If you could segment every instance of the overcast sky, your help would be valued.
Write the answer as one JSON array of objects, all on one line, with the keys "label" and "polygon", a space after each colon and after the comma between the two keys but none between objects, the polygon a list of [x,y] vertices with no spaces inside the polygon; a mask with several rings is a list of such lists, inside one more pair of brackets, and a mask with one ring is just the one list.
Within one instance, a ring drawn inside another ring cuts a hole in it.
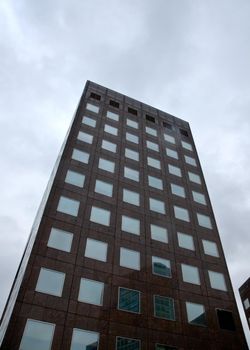
[{"label": "overcast sky", "polygon": [[[91,80],[189,121],[197,147],[217,221],[230,273],[235,290],[241,315],[243,311],[237,292],[239,286],[249,277],[250,253],[250,85],[250,1],[242,0],[124,0],[75,0],[9,1],[1,0],[0,5],[0,131],[1,153],[0,266],[0,315],[3,308],[24,249],[30,229],[59,150],[87,79]],[[242,315],[243,325],[247,329],[246,318]]]}]

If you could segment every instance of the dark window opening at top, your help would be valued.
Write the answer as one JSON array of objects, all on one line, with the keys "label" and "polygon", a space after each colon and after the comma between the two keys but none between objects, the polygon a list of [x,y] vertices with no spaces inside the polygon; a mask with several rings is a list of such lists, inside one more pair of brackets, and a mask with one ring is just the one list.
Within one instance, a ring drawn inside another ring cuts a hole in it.
[{"label": "dark window opening at top", "polygon": [[128,107],[128,112],[134,115],[137,115],[137,110],[136,110],[132,108]]},{"label": "dark window opening at top", "polygon": [[232,312],[224,310],[217,309],[217,315],[219,323],[220,328],[223,329],[233,331],[237,330],[236,329],[234,321]]},{"label": "dark window opening at top", "polygon": [[119,108],[119,103],[115,101],[111,100],[110,100],[109,104],[114,107],[117,108]]},{"label": "dark window opening at top", "polygon": [[164,121],[163,122],[163,126],[171,130],[172,130],[172,125]]},{"label": "dark window opening at top", "polygon": [[149,115],[146,115],[146,120],[151,122],[154,123],[155,123],[155,118]]},{"label": "dark window opening at top", "polygon": [[181,136],[182,135],[188,137],[189,136],[187,131],[183,129],[180,129]]},{"label": "dark window opening at top", "polygon": [[91,98],[95,99],[99,101],[101,100],[101,96],[93,92],[91,92],[90,97]]}]

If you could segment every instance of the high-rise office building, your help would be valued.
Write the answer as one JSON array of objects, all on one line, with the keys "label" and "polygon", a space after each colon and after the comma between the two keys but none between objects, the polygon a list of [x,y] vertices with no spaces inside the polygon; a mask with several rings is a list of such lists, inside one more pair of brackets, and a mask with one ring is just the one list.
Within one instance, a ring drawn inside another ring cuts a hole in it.
[{"label": "high-rise office building", "polygon": [[42,350],[97,350],[201,350],[241,350],[247,348],[215,220],[191,131],[187,122],[116,92],[91,82],[87,82],[75,116],[57,161],[39,210],[4,312],[1,325],[1,349]]},{"label": "high-rise office building", "polygon": [[248,278],[242,285],[239,289],[239,291],[243,306],[247,320],[249,329],[250,329],[250,278]]}]

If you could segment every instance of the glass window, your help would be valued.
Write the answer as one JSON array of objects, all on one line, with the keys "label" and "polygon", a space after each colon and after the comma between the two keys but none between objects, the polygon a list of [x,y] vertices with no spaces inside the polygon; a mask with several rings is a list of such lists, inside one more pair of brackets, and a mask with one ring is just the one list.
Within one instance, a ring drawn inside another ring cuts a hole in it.
[{"label": "glass window", "polygon": [[117,145],[113,143],[106,140],[102,140],[102,144],[101,146],[102,148],[111,152],[116,153],[117,149]]},{"label": "glass window", "polygon": [[77,216],[78,214],[80,203],[79,201],[75,200],[62,196],[61,196],[57,207],[57,211],[74,216]]},{"label": "glass window", "polygon": [[70,232],[59,229],[52,227],[51,229],[49,238],[47,246],[52,248],[57,249],[68,252],[70,252],[73,238],[73,234]]},{"label": "glass window", "polygon": [[155,349],[156,350],[178,350],[176,347],[168,346],[169,345],[156,344]]},{"label": "glass window", "polygon": [[155,151],[159,152],[159,148],[158,144],[152,142],[147,140],[146,142],[147,148]]},{"label": "glass window", "polygon": [[165,204],[164,202],[153,198],[149,198],[149,206],[150,210],[163,214],[165,214],[166,213],[165,208]]},{"label": "glass window", "polygon": [[185,192],[185,191],[184,187],[174,184],[171,184],[171,190],[172,194],[185,198],[186,197]]},{"label": "glass window", "polygon": [[152,188],[156,188],[162,190],[163,190],[163,181],[160,179],[153,176],[148,175],[148,180],[149,186],[154,187]]},{"label": "glass window", "polygon": [[111,111],[107,111],[107,115],[106,113],[107,118],[108,118],[110,119],[118,122],[119,120],[119,114],[116,113]]},{"label": "glass window", "polygon": [[126,140],[137,144],[139,143],[139,137],[133,134],[126,132]]},{"label": "glass window", "polygon": [[211,288],[218,289],[218,290],[227,291],[227,289],[225,279],[223,274],[218,272],[210,271],[208,271],[209,277]]},{"label": "glass window", "polygon": [[205,309],[203,305],[189,302],[186,302],[186,307],[188,322],[189,323],[193,325],[198,325],[205,326],[207,325],[206,320],[205,313]]},{"label": "glass window", "polygon": [[188,176],[190,181],[195,183],[197,184],[201,184],[201,180],[200,176],[191,172],[188,172]]},{"label": "glass window", "polygon": [[138,206],[140,205],[140,197],[139,193],[137,193],[133,191],[127,190],[129,189],[123,189],[123,200],[124,202]]},{"label": "glass window", "polygon": [[177,234],[178,238],[178,243],[181,248],[189,249],[194,251],[195,250],[193,237],[190,235],[178,232]]},{"label": "glass window", "polygon": [[193,158],[186,155],[184,155],[185,161],[186,163],[193,166],[197,166],[196,160]]},{"label": "glass window", "polygon": [[80,283],[80,285],[78,297],[78,301],[87,303],[95,305],[103,305],[103,303],[104,283],[97,281],[84,278],[81,278]]},{"label": "glass window", "polygon": [[138,122],[134,121],[130,119],[126,119],[128,120],[126,122],[127,126],[137,129],[138,129]]},{"label": "glass window", "polygon": [[174,137],[170,135],[164,134],[164,137],[165,141],[169,142],[173,144],[177,143],[175,142],[175,138]]},{"label": "glass window", "polygon": [[95,113],[98,113],[99,111],[99,106],[94,105],[90,103],[87,103],[86,109]]},{"label": "glass window", "polygon": [[140,350],[140,340],[133,339],[120,337],[117,337],[116,340],[116,350]]},{"label": "glass window", "polygon": [[168,234],[167,229],[153,224],[150,225],[151,233],[151,238],[158,241],[165,243],[168,243]]},{"label": "glass window", "polygon": [[119,135],[118,134],[118,129],[107,124],[105,124],[104,128],[104,132],[106,132],[115,136]]},{"label": "glass window", "polygon": [[184,208],[176,206],[174,206],[174,210],[175,218],[188,222],[190,221],[189,214],[188,210]]},{"label": "glass window", "polygon": [[125,157],[136,161],[139,161],[139,152],[132,150],[128,148],[125,148]]},{"label": "glass window", "polygon": [[114,173],[115,169],[115,164],[114,162],[103,158],[99,158],[98,168],[109,172]]},{"label": "glass window", "polygon": [[140,220],[131,217],[125,216],[127,215],[122,215],[122,231],[128,232],[133,234],[140,235]]},{"label": "glass window", "polygon": [[92,118],[85,116],[82,118],[82,123],[88,126],[93,127],[95,128],[96,126],[96,120],[95,120]]},{"label": "glass window", "polygon": [[72,155],[72,159],[83,163],[88,164],[89,160],[89,153],[87,153],[83,151],[81,151],[77,149],[73,149]]},{"label": "glass window", "polygon": [[170,261],[166,259],[161,258],[154,256],[152,256],[152,273],[158,275],[166,277],[171,277],[171,268]]},{"label": "glass window", "polygon": [[161,165],[160,160],[150,157],[147,157],[147,161],[148,165],[157,169],[161,169]]},{"label": "glass window", "polygon": [[180,168],[169,164],[168,167],[169,173],[176,176],[181,177],[182,177],[181,170]]},{"label": "glass window", "polygon": [[79,140],[89,144],[92,144],[93,140],[93,135],[91,135],[87,133],[80,131],[79,132],[77,138]]},{"label": "glass window", "polygon": [[74,328],[73,331],[71,345],[70,350],[98,350],[99,344],[99,333],[85,330],[79,329]]},{"label": "glass window", "polygon": [[207,204],[206,201],[205,196],[201,193],[194,191],[192,191],[193,199],[195,202],[206,205]]},{"label": "glass window", "polygon": [[44,268],[41,268],[35,290],[39,292],[61,297],[64,284],[65,277],[65,273],[59,272],[57,271]]},{"label": "glass window", "polygon": [[55,324],[40,321],[31,319],[27,319],[19,350],[50,350],[52,344],[54,333],[55,328]]},{"label": "glass window", "polygon": [[157,136],[157,132],[156,129],[150,128],[151,127],[146,127],[146,133],[147,133],[153,136]]},{"label": "glass window", "polygon": [[204,251],[205,254],[210,255],[215,257],[219,257],[219,253],[218,251],[217,244],[214,242],[206,240],[202,240],[203,247]]},{"label": "glass window", "polygon": [[139,171],[130,168],[125,166],[124,169],[124,177],[128,178],[135,181],[139,182]]},{"label": "glass window", "polygon": [[212,229],[212,225],[211,220],[209,216],[198,213],[197,214],[198,224],[203,227],[210,229]]},{"label": "glass window", "polygon": [[120,248],[120,266],[121,266],[136,270],[140,270],[140,253],[137,251],[132,250],[125,248]]},{"label": "glass window", "polygon": [[107,254],[108,244],[105,242],[89,238],[87,238],[85,253],[85,257],[86,257],[94,259],[105,262],[107,261]]},{"label": "glass window", "polygon": [[82,188],[84,186],[85,176],[85,175],[79,173],[71,170],[68,170],[65,178],[65,182]]},{"label": "glass window", "polygon": [[217,315],[219,323],[219,325],[221,329],[227,329],[225,330],[235,331],[236,329],[232,312],[226,310],[218,309],[217,310]]},{"label": "glass window", "polygon": [[177,151],[167,148],[166,147],[166,152],[167,156],[171,157],[175,159],[178,159],[178,155]]},{"label": "glass window", "polygon": [[157,317],[165,319],[174,321],[175,319],[174,301],[172,298],[155,295],[154,298],[154,316]]},{"label": "glass window", "polygon": [[183,281],[186,282],[194,284],[200,285],[200,280],[199,271],[197,267],[189,265],[183,264],[181,264],[182,273]]},{"label": "glass window", "polygon": [[119,287],[118,307],[119,310],[127,311],[135,313],[140,313],[140,293],[139,291],[125,288]]},{"label": "glass window", "polygon": [[182,147],[190,151],[193,151],[192,145],[191,144],[184,141],[181,141]]},{"label": "glass window", "polygon": [[250,303],[248,298],[246,298],[243,302],[245,310],[246,310],[250,307]]},{"label": "glass window", "polygon": [[96,180],[95,187],[95,192],[98,193],[111,197],[112,197],[113,193],[113,184],[108,183],[100,180]]},{"label": "glass window", "polygon": [[110,226],[110,211],[105,209],[93,206],[92,206],[91,210],[90,221],[107,226]]}]

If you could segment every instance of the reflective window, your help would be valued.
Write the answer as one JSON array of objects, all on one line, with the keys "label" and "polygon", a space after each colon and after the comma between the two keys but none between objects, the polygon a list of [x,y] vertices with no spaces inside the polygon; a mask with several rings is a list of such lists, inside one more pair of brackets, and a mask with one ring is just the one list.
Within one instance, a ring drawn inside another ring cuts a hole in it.
[{"label": "reflective window", "polygon": [[68,170],[65,178],[65,182],[79,187],[84,187],[85,175],[79,173],[71,170]]},{"label": "reflective window", "polygon": [[80,285],[78,297],[78,301],[87,303],[95,305],[103,305],[103,303],[104,283],[97,281],[84,278],[81,278],[80,283]]},{"label": "reflective window", "polygon": [[245,310],[246,310],[250,307],[250,303],[248,298],[246,298],[243,302]]},{"label": "reflective window", "polygon": [[90,103],[87,103],[86,109],[95,113],[98,113],[99,111],[99,106],[94,105]]},{"label": "reflective window", "polygon": [[35,290],[39,292],[61,297],[65,278],[65,273],[59,272],[57,271],[44,268],[41,268]]},{"label": "reflective window", "polygon": [[147,157],[147,161],[148,165],[157,169],[161,169],[161,165],[160,160],[150,157]]},{"label": "reflective window", "polygon": [[138,206],[140,205],[140,197],[139,193],[132,191],[131,191],[127,189],[123,189],[123,200],[124,202]]},{"label": "reflective window", "polygon": [[185,161],[186,163],[193,166],[197,166],[196,160],[193,158],[186,155],[184,155]]},{"label": "reflective window", "polygon": [[116,113],[111,111],[107,111],[107,115],[106,113],[107,118],[108,118],[110,119],[118,122],[119,120],[119,114]]},{"label": "reflective window", "polygon": [[200,280],[199,271],[197,267],[189,265],[183,264],[181,264],[182,273],[183,281],[186,282],[194,284],[200,285]]},{"label": "reflective window", "polygon": [[156,350],[178,350],[176,347],[168,346],[169,345],[156,344],[155,349]]},{"label": "reflective window", "polygon": [[190,235],[178,232],[177,234],[178,238],[178,243],[181,248],[189,249],[194,251],[195,250],[193,237]]},{"label": "reflective window", "polygon": [[168,167],[169,173],[176,176],[181,177],[182,177],[181,170],[180,168],[169,164]]},{"label": "reflective window", "polygon": [[132,150],[128,148],[125,148],[125,157],[136,161],[139,161],[139,152]]},{"label": "reflective window", "polygon": [[154,316],[165,319],[174,321],[175,319],[174,301],[172,298],[155,295],[154,298]]},{"label": "reflective window", "polygon": [[61,196],[57,207],[57,211],[74,216],[77,216],[78,214],[80,203],[79,201],[75,200],[62,196]]},{"label": "reflective window", "polygon": [[152,256],[152,270],[153,274],[154,274],[166,277],[171,277],[171,267],[170,262],[169,260],[154,256]]},{"label": "reflective window", "polygon": [[157,132],[156,129],[150,128],[151,127],[146,127],[146,133],[147,133],[153,136],[157,136]]},{"label": "reflective window", "polygon": [[89,154],[83,151],[81,151],[77,149],[73,149],[72,155],[72,159],[83,163],[88,164],[89,160]]},{"label": "reflective window", "polygon": [[177,151],[167,148],[166,147],[166,152],[167,156],[171,157],[175,159],[178,159],[178,155]]},{"label": "reflective window", "polygon": [[71,345],[70,350],[98,350],[99,340],[99,333],[85,330],[79,329],[74,328],[73,331]]},{"label": "reflective window", "polygon": [[140,270],[140,253],[137,251],[132,250],[125,248],[120,248],[120,266],[121,266],[136,270]]},{"label": "reflective window", "polygon": [[151,238],[158,241],[165,243],[168,243],[168,233],[166,228],[152,224],[150,225],[151,233]]},{"label": "reflective window", "polygon": [[105,124],[104,128],[104,132],[106,132],[115,136],[119,135],[118,134],[118,129],[107,124]]},{"label": "reflective window", "polygon": [[121,337],[117,337],[116,340],[116,350],[139,350],[141,349],[140,345],[140,341],[136,339],[125,338]]},{"label": "reflective window", "polygon": [[184,141],[181,141],[182,147],[190,151],[193,151],[192,145],[191,144]]},{"label": "reflective window", "polygon": [[201,184],[201,180],[200,176],[191,172],[188,172],[188,176],[190,181],[195,183],[197,184]]},{"label": "reflective window", "polygon": [[77,138],[79,140],[89,144],[92,144],[93,140],[93,135],[91,135],[85,132],[79,131]]},{"label": "reflective window", "polygon": [[52,248],[57,249],[68,252],[70,252],[73,238],[73,234],[70,232],[59,229],[52,227],[50,233],[49,239],[47,245],[47,246]]},{"label": "reflective window", "polygon": [[122,231],[128,232],[133,234],[140,235],[140,220],[131,217],[125,216],[127,215],[122,215]]},{"label": "reflective window", "polygon": [[139,171],[130,168],[125,166],[124,169],[124,177],[128,178],[135,181],[139,182]]},{"label": "reflective window", "polygon": [[185,191],[184,187],[174,184],[171,184],[171,190],[172,194],[185,198],[186,197],[185,192]]},{"label": "reflective window", "polygon": [[148,180],[149,186],[154,187],[152,188],[156,188],[162,190],[163,190],[163,181],[160,179],[153,176],[148,175]]},{"label": "reflective window", "polygon": [[194,191],[192,191],[193,199],[195,202],[206,205],[207,204],[206,201],[205,196],[201,193]]},{"label": "reflective window", "polygon": [[114,162],[103,158],[99,158],[98,168],[109,172],[114,173],[115,168],[115,164]]},{"label": "reflective window", "polygon": [[93,206],[92,206],[91,210],[90,221],[107,226],[111,225],[110,224],[110,211],[105,209]]},{"label": "reflective window", "polygon": [[159,152],[159,145],[150,141],[147,140],[146,143],[147,148],[155,151]]},{"label": "reflective window", "polygon": [[197,325],[206,326],[207,324],[206,322],[205,309],[203,305],[189,302],[186,302],[186,307],[188,322],[189,323],[193,325]]},{"label": "reflective window", "polygon": [[102,140],[102,144],[101,146],[102,148],[111,152],[116,153],[117,149],[117,145],[111,142],[106,140]]},{"label": "reflective window", "polygon": [[134,121],[130,119],[126,119],[128,120],[126,122],[127,126],[137,129],[138,129],[138,122]]},{"label": "reflective window", "polygon": [[212,229],[212,225],[211,220],[209,216],[198,213],[197,214],[198,224],[203,227],[210,229]]},{"label": "reflective window", "polygon": [[126,132],[126,140],[137,144],[139,143],[139,137],[133,134]]},{"label": "reflective window", "polygon": [[173,136],[166,134],[164,134],[164,137],[165,141],[169,142],[173,144],[177,143],[175,142],[175,138]]},{"label": "reflective window", "polygon": [[189,214],[188,210],[184,208],[176,206],[174,206],[174,210],[175,218],[188,222],[190,221]]},{"label": "reflective window", "polygon": [[112,197],[113,191],[113,184],[108,183],[100,180],[96,180],[95,187],[95,192],[98,193],[111,197]]},{"label": "reflective window", "polygon": [[125,288],[119,287],[118,305],[118,309],[120,310],[132,312],[136,313],[140,313],[140,293],[139,291]]},{"label": "reflective window", "polygon": [[96,127],[96,120],[92,118],[85,116],[82,118],[82,123],[88,126],[92,127]]},{"label": "reflective window", "polygon": [[39,321],[31,319],[27,319],[19,350],[50,350],[52,344],[54,333],[55,328],[55,324]]},{"label": "reflective window", "polygon": [[209,278],[211,287],[212,288],[224,291],[227,291],[227,289],[224,275],[221,273],[213,271],[208,271]]},{"label": "reflective window", "polygon": [[106,262],[107,258],[107,254],[108,244],[105,242],[89,238],[87,238],[86,246],[85,251],[85,257],[91,258],[94,259],[101,261]]},{"label": "reflective window", "polygon": [[166,213],[165,208],[165,204],[164,202],[153,198],[149,198],[149,206],[150,210],[163,214],[165,214]]},{"label": "reflective window", "polygon": [[219,254],[217,244],[214,242],[206,240],[203,239],[202,241],[204,252],[205,254],[210,255],[215,257],[219,257]]}]

